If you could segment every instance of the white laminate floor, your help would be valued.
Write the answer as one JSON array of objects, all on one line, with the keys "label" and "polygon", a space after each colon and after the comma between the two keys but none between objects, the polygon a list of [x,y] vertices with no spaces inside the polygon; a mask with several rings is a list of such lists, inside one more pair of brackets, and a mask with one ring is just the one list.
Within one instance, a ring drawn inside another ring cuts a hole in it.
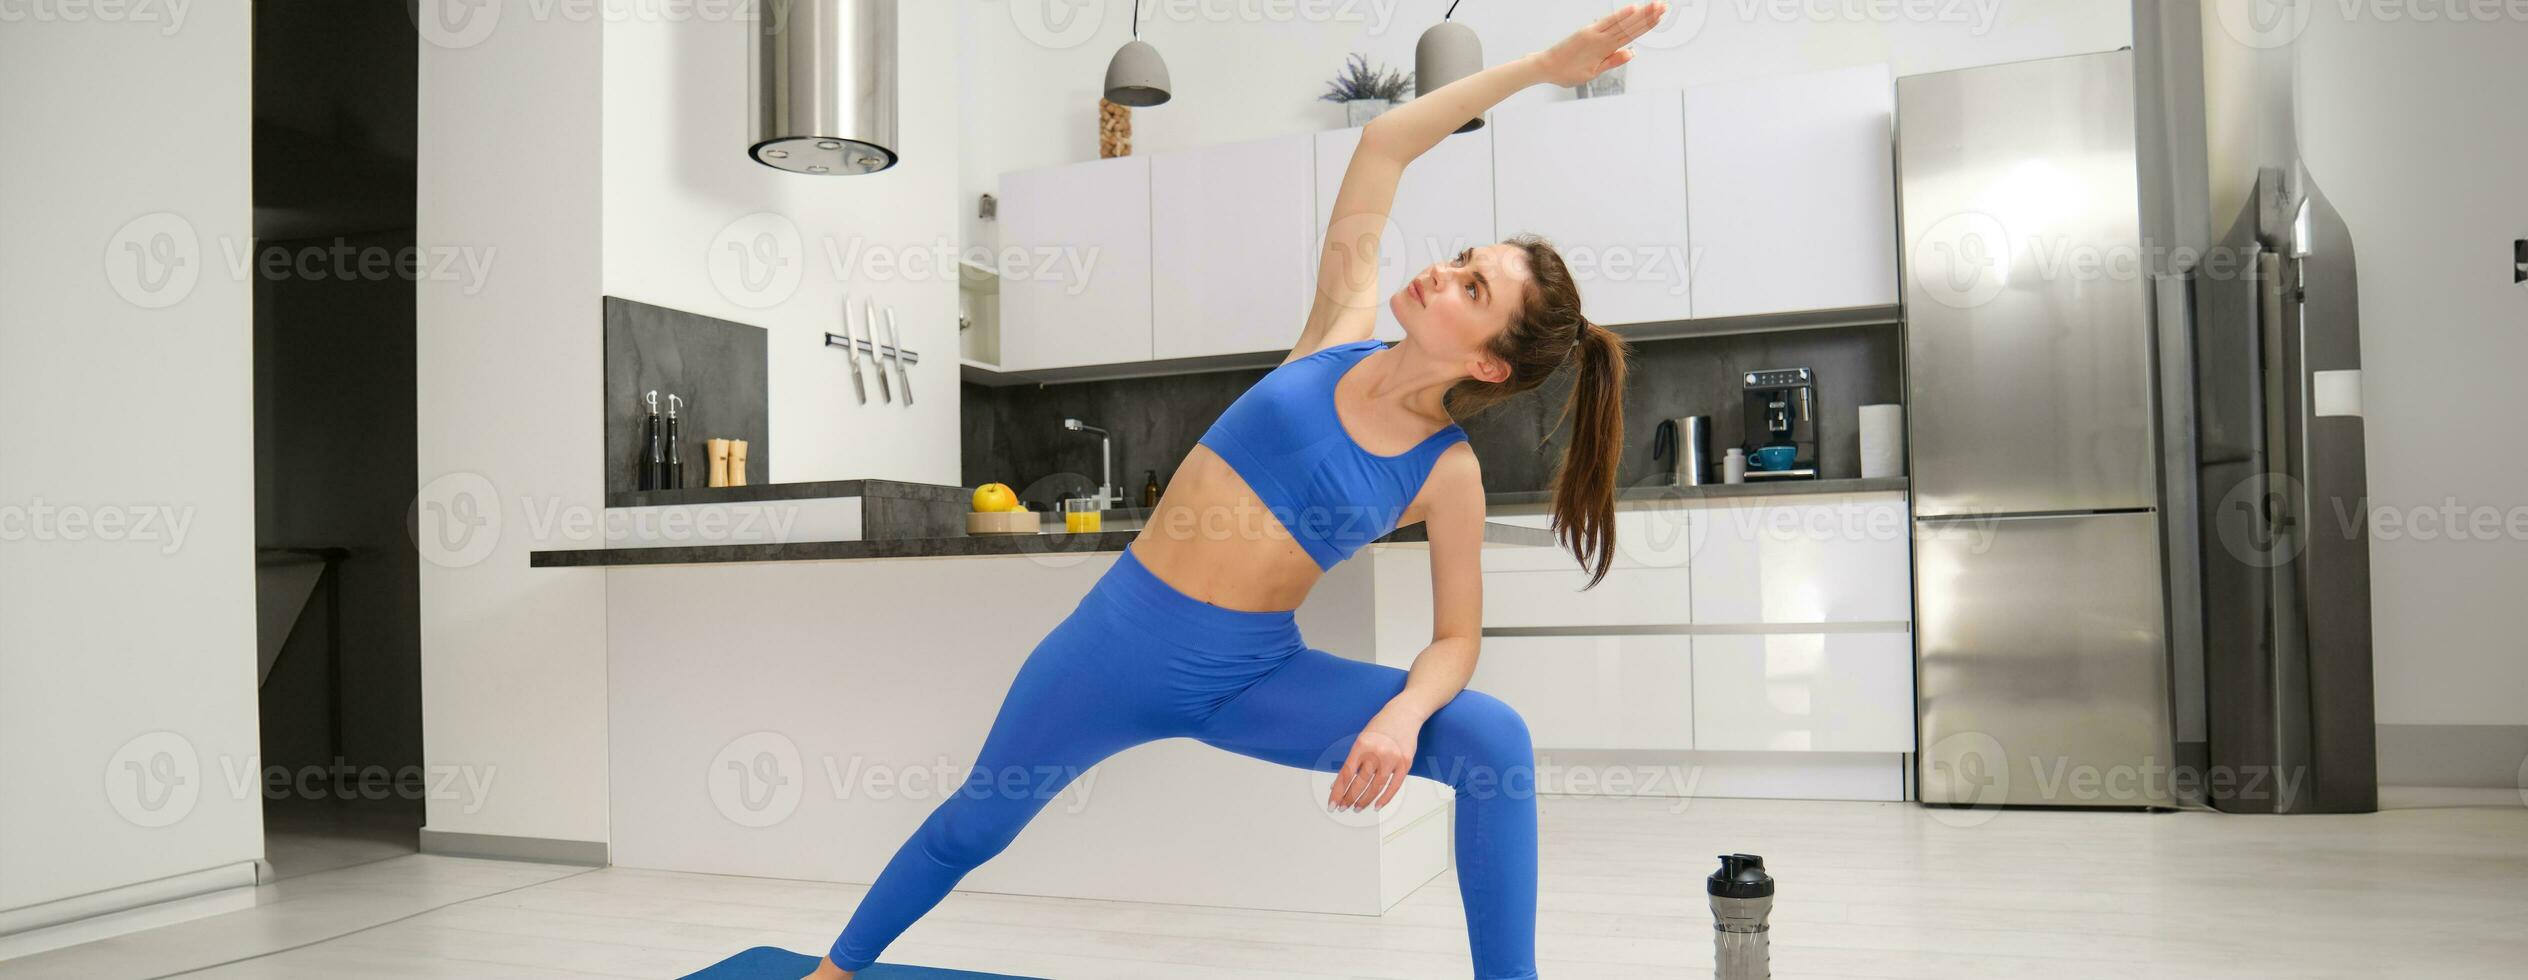
[{"label": "white laminate floor", "polygon": [[[1541,974],[1557,978],[1710,977],[1710,927],[1701,882],[1723,850],[1763,853],[1779,881],[1772,945],[1775,977],[2003,978],[2260,977],[2323,978],[2508,978],[2528,975],[2528,809],[2515,794],[2424,796],[2392,795],[2396,809],[2362,816],[2237,817],[2201,813],[1957,812],[1897,804],[1550,797],[1542,801]],[[328,977],[449,978],[676,977],[751,944],[818,950],[831,940],[864,889],[853,886],[617,869],[596,870],[413,855],[293,878],[270,886],[259,908],[0,964],[0,977],[152,977],[222,963],[186,976],[223,979]],[[894,945],[886,960],[1055,978],[1465,977],[1469,973],[1454,877],[1445,875],[1381,918],[956,893]]]}]

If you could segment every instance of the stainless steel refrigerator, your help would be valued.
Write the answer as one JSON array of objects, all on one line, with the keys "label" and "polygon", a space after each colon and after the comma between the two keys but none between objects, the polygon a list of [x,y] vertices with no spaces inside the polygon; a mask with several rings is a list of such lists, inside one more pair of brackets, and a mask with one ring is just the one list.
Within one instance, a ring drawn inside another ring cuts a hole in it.
[{"label": "stainless steel refrigerator", "polygon": [[[2200,12],[2192,3],[2135,4],[2135,48],[1898,78],[1897,117],[1910,469],[1914,502],[1919,799],[1933,804],[2300,809],[2275,791],[2294,772],[2306,788],[2317,768],[2370,785],[2366,570],[2358,533],[2241,554],[2237,543],[2302,533],[2312,509],[2359,499],[2358,418],[2345,453],[2343,432],[2308,417],[2313,365],[2358,368],[2357,331],[2345,314],[2322,324],[2285,310],[2303,295],[2269,250],[2259,253],[2257,214],[2293,214],[2307,183],[2273,186],[2232,237],[2245,274],[2212,257],[2211,185],[2233,176],[2207,163]],[[2359,751],[2315,755],[2306,733],[2363,730]],[[2326,704],[2312,710],[2310,676],[2320,660],[2336,665]],[[2340,299],[2350,294],[2349,241],[2341,241]],[[2238,792],[2252,768],[2268,779],[2253,793]],[[2312,633],[2336,637],[2330,651],[2309,648]],[[2358,660],[2358,711],[2350,702],[2352,661]],[[2335,440],[2323,453],[2301,451],[2321,437]]]},{"label": "stainless steel refrigerator", "polygon": [[1910,467],[1914,505],[1920,798],[1929,803],[2175,806],[2174,795],[2140,777],[2175,760],[2156,459],[2150,279],[2109,270],[2108,264],[2142,256],[2145,237],[2138,176],[2134,53],[2119,51],[1903,77],[1897,83]]}]

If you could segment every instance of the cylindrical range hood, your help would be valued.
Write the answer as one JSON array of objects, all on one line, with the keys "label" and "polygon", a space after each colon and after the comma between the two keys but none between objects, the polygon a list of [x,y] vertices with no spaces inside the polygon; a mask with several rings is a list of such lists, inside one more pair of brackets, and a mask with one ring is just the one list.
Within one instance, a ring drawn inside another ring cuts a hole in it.
[{"label": "cylindrical range hood", "polygon": [[822,175],[870,174],[897,163],[897,6],[895,0],[794,0],[764,4],[751,50],[752,86],[750,157],[768,166],[796,173]]}]

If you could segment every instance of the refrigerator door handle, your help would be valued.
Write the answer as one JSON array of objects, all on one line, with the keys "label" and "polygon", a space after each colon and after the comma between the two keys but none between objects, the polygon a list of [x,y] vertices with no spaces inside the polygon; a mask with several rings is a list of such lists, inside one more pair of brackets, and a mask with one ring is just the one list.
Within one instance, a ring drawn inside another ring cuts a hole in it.
[{"label": "refrigerator door handle", "polygon": [[[2207,631],[2203,595],[2205,577],[2202,526],[2195,518],[2201,503],[2203,482],[2196,344],[2196,270],[2190,267],[2152,276],[2151,362],[2156,366],[2152,395],[2159,411],[2159,494],[2166,518],[2162,523],[2170,686],[2169,705],[2179,744],[2200,746],[2208,741],[2206,655]],[[2205,802],[2198,792],[2183,801],[2196,805]]]},{"label": "refrigerator door handle", "polygon": [[2304,391],[2299,354],[2298,263],[2275,251],[2261,251],[2255,256],[2259,287],[2258,324],[2263,348],[2265,456],[2266,472],[2257,475],[2268,536],[2279,565],[2267,575],[2267,650],[2272,681],[2273,761],[2278,774],[2303,773],[2310,757],[2311,737],[2306,639],[2303,635],[2306,562],[2301,561],[2300,516],[2302,487],[2287,475],[2301,470],[2303,451],[2298,442],[2297,411]]}]

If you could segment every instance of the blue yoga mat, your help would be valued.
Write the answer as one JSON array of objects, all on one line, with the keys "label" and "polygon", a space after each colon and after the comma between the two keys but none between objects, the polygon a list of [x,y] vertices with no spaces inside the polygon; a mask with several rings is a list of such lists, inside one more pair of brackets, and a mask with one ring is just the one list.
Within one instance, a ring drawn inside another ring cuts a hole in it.
[{"label": "blue yoga mat", "polygon": [[[750,948],[701,971],[689,975],[682,980],[797,980],[810,974],[821,960],[821,955],[803,954],[769,946]],[[854,974],[855,980],[1040,980],[1036,978],[1017,978],[1001,974],[878,963]]]}]

